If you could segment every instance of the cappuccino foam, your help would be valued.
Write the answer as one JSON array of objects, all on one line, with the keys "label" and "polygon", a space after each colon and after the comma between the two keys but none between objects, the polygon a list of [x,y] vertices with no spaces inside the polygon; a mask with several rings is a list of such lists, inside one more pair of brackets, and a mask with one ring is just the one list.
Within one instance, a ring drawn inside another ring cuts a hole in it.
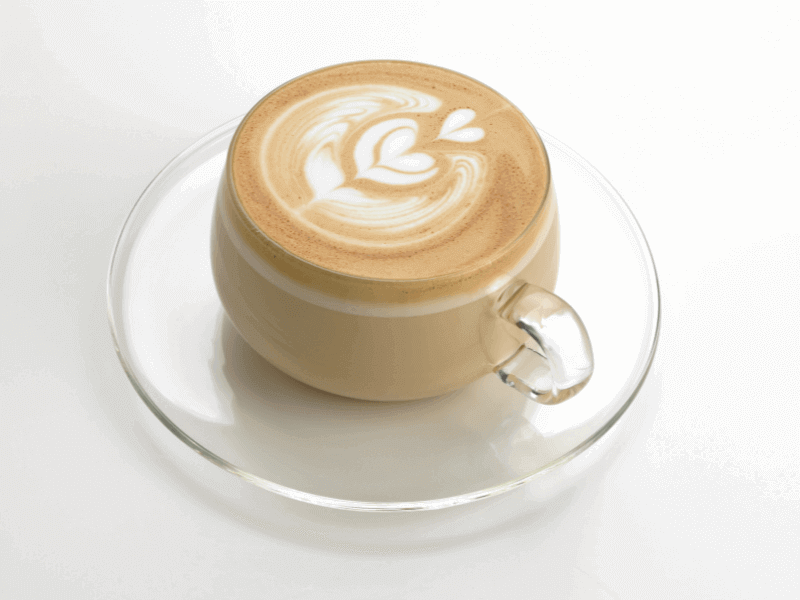
[{"label": "cappuccino foam", "polygon": [[308,268],[315,266],[346,276],[393,282],[425,280],[456,275],[459,281],[480,284],[521,258],[541,233],[531,227],[550,196],[549,166],[541,140],[525,117],[506,99],[477,81],[451,71],[427,65],[392,61],[372,61],[334,66],[302,76],[271,92],[248,114],[235,137],[229,159],[235,199],[231,208],[239,217],[242,232],[252,247],[283,272],[302,281],[313,277]]}]

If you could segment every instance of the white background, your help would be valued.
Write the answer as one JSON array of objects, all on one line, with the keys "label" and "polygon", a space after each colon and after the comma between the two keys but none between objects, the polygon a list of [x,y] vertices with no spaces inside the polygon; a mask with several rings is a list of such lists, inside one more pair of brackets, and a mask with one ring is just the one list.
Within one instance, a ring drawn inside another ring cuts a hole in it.
[{"label": "white background", "polygon": [[[0,21],[0,475],[0,598],[794,598],[800,596],[800,377],[800,227],[798,220],[800,153],[800,20],[793,2],[544,2],[525,8],[495,1],[481,4],[415,3],[51,3],[5,0]],[[524,489],[497,499],[438,513],[387,515],[345,513],[311,507],[254,490],[164,439],[123,375],[112,347],[105,314],[105,280],[110,254],[122,223],[142,189],[173,156],[211,129],[246,111],[258,98],[287,79],[330,63],[369,58],[399,58],[434,63],[467,73],[506,94],[541,128],[575,149],[601,170],[628,201],[650,241],[663,287],[663,329],[654,367],[629,417],[627,439],[576,487],[542,507],[526,502]]]}]

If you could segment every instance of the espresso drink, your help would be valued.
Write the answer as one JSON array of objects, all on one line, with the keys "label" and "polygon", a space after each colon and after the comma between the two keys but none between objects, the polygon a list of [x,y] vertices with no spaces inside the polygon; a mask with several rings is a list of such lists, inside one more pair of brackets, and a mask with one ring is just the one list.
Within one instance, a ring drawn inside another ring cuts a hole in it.
[{"label": "espresso drink", "polygon": [[552,290],[556,278],[558,241],[556,210],[546,152],[534,128],[508,100],[479,82],[455,72],[423,64],[389,61],[371,61],[333,66],[290,81],[261,100],[244,119],[233,140],[217,203],[212,251],[214,273],[222,302],[238,331],[260,354],[289,374],[316,387],[344,395],[370,399],[410,399],[440,394],[457,388],[489,371],[519,348],[525,336],[497,315],[498,305],[524,281]]}]

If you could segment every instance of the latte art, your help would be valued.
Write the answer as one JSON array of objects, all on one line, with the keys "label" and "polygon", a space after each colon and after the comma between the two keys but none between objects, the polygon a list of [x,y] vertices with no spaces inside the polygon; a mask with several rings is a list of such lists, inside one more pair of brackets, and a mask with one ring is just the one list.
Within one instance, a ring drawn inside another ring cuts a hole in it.
[{"label": "latte art", "polygon": [[[442,99],[415,90],[391,86],[352,86],[321,92],[288,111],[270,127],[262,149],[264,166],[274,180],[285,173],[288,179],[302,172],[310,189],[308,195],[282,203],[316,231],[333,239],[363,246],[395,247],[437,237],[458,226],[484,190],[487,162],[480,152],[456,151],[449,142],[464,145],[482,140],[486,132],[480,127],[465,127],[477,115],[473,109],[459,109],[441,117],[442,124],[437,136],[427,140],[419,139],[419,123],[411,116],[415,113],[441,113]],[[416,184],[429,182],[422,190]],[[365,179],[372,185],[359,186]]]},{"label": "latte art", "polygon": [[549,181],[544,151],[534,129],[509,102],[482,84],[453,72],[413,63],[377,61],[340,65],[306,75],[269,94],[248,116],[234,141],[232,169],[236,190],[248,218],[281,249],[306,261],[342,273],[377,279],[420,279],[458,272],[489,262],[526,229],[545,200]]}]

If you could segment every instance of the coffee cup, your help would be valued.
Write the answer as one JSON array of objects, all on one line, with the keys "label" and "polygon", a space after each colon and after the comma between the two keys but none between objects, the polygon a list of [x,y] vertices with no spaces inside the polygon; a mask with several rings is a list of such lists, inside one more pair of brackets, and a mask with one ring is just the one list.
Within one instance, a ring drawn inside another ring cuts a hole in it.
[{"label": "coffee cup", "polygon": [[517,108],[494,90],[462,74],[430,65],[399,61],[366,61],[332,66],[298,77],[268,94],[244,117],[231,143],[214,210],[211,245],[212,270],[222,305],[239,334],[270,363],[301,382],[335,394],[366,400],[408,400],[447,394],[491,372],[530,398],[544,404],[560,403],[585,387],[593,371],[592,349],[585,327],[573,309],[553,292],[558,270],[559,246],[558,211],[546,150],[534,128]]}]

